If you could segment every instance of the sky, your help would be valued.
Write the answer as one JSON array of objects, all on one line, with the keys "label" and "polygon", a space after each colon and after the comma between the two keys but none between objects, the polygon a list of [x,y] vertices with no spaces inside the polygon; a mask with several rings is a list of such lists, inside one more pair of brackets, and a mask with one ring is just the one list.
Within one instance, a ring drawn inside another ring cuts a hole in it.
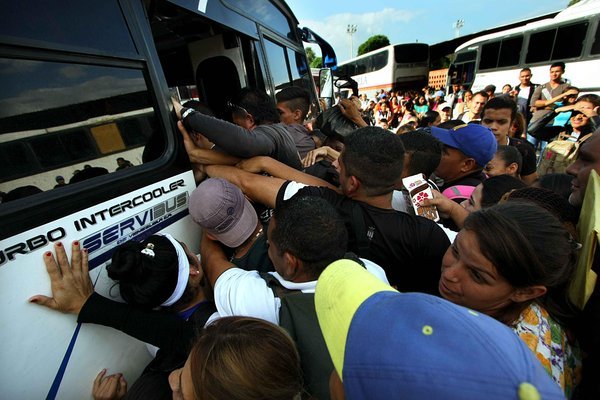
[{"label": "sky", "polygon": [[[288,4],[300,22],[300,27],[308,27],[329,42],[334,47],[339,63],[350,58],[351,50],[355,57],[358,46],[374,35],[381,34],[387,36],[392,44],[415,42],[434,44],[455,38],[455,30],[453,26],[457,20],[462,19],[464,24],[460,31],[461,35],[473,33],[563,9],[567,6],[569,0],[419,0],[415,1],[373,0],[287,0]],[[356,31],[352,36],[352,44],[349,35],[346,31],[349,24],[356,25]],[[318,54],[320,54],[316,45],[306,44]]]}]

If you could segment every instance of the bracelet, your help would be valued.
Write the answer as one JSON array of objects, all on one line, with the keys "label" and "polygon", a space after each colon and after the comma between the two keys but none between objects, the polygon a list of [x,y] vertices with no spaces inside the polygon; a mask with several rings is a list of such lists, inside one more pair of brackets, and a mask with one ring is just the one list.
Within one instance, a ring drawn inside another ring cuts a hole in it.
[{"label": "bracelet", "polygon": [[188,108],[183,112],[181,116],[181,120],[184,120],[187,116],[196,111],[192,108]]}]

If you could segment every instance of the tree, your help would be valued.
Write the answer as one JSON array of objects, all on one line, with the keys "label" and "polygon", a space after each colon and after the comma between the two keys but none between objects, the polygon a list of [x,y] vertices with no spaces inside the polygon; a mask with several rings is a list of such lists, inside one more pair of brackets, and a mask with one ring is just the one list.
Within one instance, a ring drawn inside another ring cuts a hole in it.
[{"label": "tree", "polygon": [[305,50],[309,65],[311,65],[312,67],[313,62],[316,57],[316,55],[312,48],[310,47],[306,47]]},{"label": "tree", "polygon": [[390,45],[388,37],[384,35],[375,35],[366,40],[364,43],[359,46],[357,55],[361,55],[386,46]]},{"label": "tree", "polygon": [[569,7],[573,5],[578,3],[581,0],[570,0],[567,7]]},{"label": "tree", "polygon": [[322,68],[322,57],[315,57],[310,63],[310,67],[313,68]]}]

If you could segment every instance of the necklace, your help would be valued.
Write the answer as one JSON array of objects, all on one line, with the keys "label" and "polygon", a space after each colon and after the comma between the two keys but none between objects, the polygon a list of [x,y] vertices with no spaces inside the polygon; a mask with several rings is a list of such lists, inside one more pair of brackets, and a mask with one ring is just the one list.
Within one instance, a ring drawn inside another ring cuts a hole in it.
[{"label": "necklace", "polygon": [[240,252],[240,250],[246,249],[250,246],[262,235],[263,231],[263,227],[261,227],[257,233],[252,237],[246,240],[246,242],[244,243],[235,250],[231,256],[229,262],[233,262],[233,261]]}]

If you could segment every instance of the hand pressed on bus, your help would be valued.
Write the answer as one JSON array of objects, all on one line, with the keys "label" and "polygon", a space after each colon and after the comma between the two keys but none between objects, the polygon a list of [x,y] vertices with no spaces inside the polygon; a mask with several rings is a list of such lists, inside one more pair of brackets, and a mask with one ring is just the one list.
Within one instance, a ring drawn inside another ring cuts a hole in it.
[{"label": "hand pressed on bus", "polygon": [[54,243],[55,258],[53,253],[49,251],[43,254],[43,258],[51,283],[52,298],[42,295],[32,296],[28,301],[65,313],[78,314],[89,297],[93,294],[94,290],[92,282],[89,276],[88,265],[88,253],[86,249],[81,249],[78,241],[74,241],[71,246],[71,261],[70,264],[65,249],[61,242]]}]

